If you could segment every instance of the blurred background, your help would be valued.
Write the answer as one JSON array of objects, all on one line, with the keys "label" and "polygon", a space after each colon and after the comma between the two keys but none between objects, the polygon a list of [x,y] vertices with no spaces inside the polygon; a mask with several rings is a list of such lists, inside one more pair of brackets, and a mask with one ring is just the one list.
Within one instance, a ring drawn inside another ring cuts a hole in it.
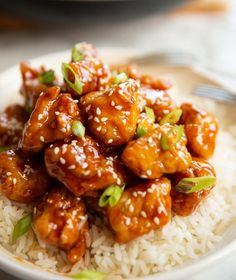
[{"label": "blurred background", "polygon": [[[90,1],[75,1],[17,0],[0,0],[0,72],[21,61],[42,55],[66,49],[70,49],[76,42],[85,41],[92,43],[99,47],[118,47],[139,49],[147,53],[153,53],[178,52],[192,54],[194,61],[189,61],[189,64],[198,63],[202,67],[210,70],[232,86],[236,88],[236,0],[152,0]],[[236,270],[235,266],[236,254],[227,258],[218,267],[212,267],[205,271],[193,276],[190,280],[204,280],[208,279],[221,280],[236,280]],[[9,280],[13,278],[0,271],[0,279]]]}]

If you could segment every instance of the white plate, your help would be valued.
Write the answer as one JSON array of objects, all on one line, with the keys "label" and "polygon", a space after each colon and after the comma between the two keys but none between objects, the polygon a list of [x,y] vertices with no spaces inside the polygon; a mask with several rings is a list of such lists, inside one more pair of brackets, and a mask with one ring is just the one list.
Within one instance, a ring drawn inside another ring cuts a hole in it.
[{"label": "white plate", "polygon": [[[169,272],[143,277],[141,278],[152,280],[156,279],[161,280],[172,280],[185,279],[197,272],[201,271],[205,268],[210,266],[214,262],[219,261],[234,250],[236,250],[236,225],[233,225],[225,234],[223,239],[214,250],[211,251],[206,255],[188,263]],[[184,68],[171,67],[146,66],[142,70],[158,77],[163,76],[168,77],[174,81],[177,92],[181,100],[181,93],[190,95],[194,87],[198,84],[206,83],[213,85],[222,86],[218,80],[212,79],[213,75],[207,73],[200,70]],[[0,247],[0,269],[17,277],[27,280],[60,280],[68,278],[41,269],[26,262],[22,262],[13,256],[4,249]],[[22,101],[18,93],[21,82],[19,70],[19,66],[16,66],[0,74],[0,90],[2,97],[0,107],[2,109],[8,104],[15,102]],[[136,56],[142,54],[135,50],[111,48],[107,49],[100,49],[101,55],[107,63],[122,63],[132,56]],[[70,56],[69,51],[57,53],[40,57],[32,60],[32,64],[37,66],[42,64],[55,69],[60,72],[60,66],[62,61],[68,61]],[[219,111],[227,109],[227,122],[235,122],[235,115],[229,113],[235,111],[236,108],[228,105],[218,104]],[[196,103],[202,103],[201,105],[207,104],[207,101],[202,102],[202,99],[196,99]]]}]

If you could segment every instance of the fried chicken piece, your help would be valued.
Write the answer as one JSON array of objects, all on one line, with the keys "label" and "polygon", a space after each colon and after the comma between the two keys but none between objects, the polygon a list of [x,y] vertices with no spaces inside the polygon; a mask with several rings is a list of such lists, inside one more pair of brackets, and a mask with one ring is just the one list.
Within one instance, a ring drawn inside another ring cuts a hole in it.
[{"label": "fried chicken piece", "polygon": [[91,137],[88,136],[76,139],[67,144],[61,143],[55,143],[45,150],[45,163],[48,171],[51,176],[55,177],[60,181],[77,196],[82,195],[88,192],[105,188],[110,185],[115,184],[121,185],[123,181],[123,176],[117,165],[117,162],[110,157],[106,157],[101,154],[99,150],[99,146]]},{"label": "fried chicken piece", "polygon": [[32,67],[28,64],[24,62],[20,64],[20,68],[22,79],[22,85],[20,91],[25,100],[25,106],[27,110],[32,111],[41,92],[43,92],[47,91],[49,87],[56,83],[54,79],[52,83],[46,84],[40,83],[39,78],[40,74],[44,73],[47,70],[42,66],[37,69]]},{"label": "fried chicken piece", "polygon": [[218,134],[218,122],[216,118],[212,115],[200,109],[189,103],[185,103],[180,106],[183,111],[183,113],[180,121],[183,125],[184,123],[185,131],[188,141],[188,147],[192,154],[199,157],[206,159],[210,158],[213,155],[215,147],[217,132]]},{"label": "fried chicken piece", "polygon": [[19,202],[24,203],[28,203],[33,202],[46,193],[48,189],[50,184],[50,180],[48,176],[45,168],[43,164],[38,160],[34,160],[26,158],[24,160],[16,151],[11,150],[4,152],[0,153],[0,187],[2,192],[8,199]]},{"label": "fried chicken piece", "polygon": [[60,87],[50,87],[47,92],[41,94],[37,101],[35,108],[30,117],[24,128],[22,137],[21,141],[19,145],[23,152],[28,153],[35,153],[40,151],[44,148],[47,143],[52,143],[58,140],[64,140],[72,134],[72,124],[74,120],[81,120],[78,107],[75,100],[73,100],[70,94],[60,94]]},{"label": "fried chicken piece", "polygon": [[16,104],[8,106],[1,115],[0,113],[0,145],[1,147],[17,145],[22,134],[23,129],[24,125],[28,118],[27,114],[23,106]]},{"label": "fried chicken piece", "polygon": [[214,186],[197,191],[189,194],[176,191],[175,188],[179,181],[185,178],[191,178],[205,176],[211,176],[215,177],[216,176],[214,168],[210,163],[204,160],[197,158],[193,158],[190,167],[185,171],[177,173],[172,176],[172,187],[171,191],[172,203],[172,210],[177,214],[183,216],[187,216],[193,213],[200,203],[210,192]]},{"label": "fried chicken piece", "polygon": [[113,76],[114,75],[116,75],[120,73],[125,72],[128,77],[136,80],[140,81],[141,85],[145,87],[150,89],[161,90],[167,90],[171,88],[173,86],[172,85],[169,81],[162,79],[157,79],[153,77],[150,75],[142,75],[135,65],[129,65],[123,64],[125,65],[116,65],[112,67]]},{"label": "fried chicken piece", "polygon": [[112,76],[109,67],[101,62],[100,60],[96,59],[89,60],[85,59],[77,62],[72,62],[68,64],[63,63],[62,68],[64,78],[68,91],[76,97],[80,95],[88,93],[92,91],[100,90],[104,90],[108,88],[112,81]]},{"label": "fried chicken piece", "polygon": [[72,61],[75,62],[82,60],[88,60],[99,59],[98,54],[96,47],[91,44],[90,44],[86,42],[82,42],[77,44],[76,44],[72,50]]},{"label": "fried chicken piece", "polygon": [[88,233],[88,225],[85,205],[79,197],[76,197],[63,187],[56,187],[45,196],[37,205],[34,210],[35,215],[33,220],[34,230],[38,238],[49,245],[57,247],[66,251],[68,260],[72,263],[76,263],[78,261],[84,256],[86,249],[85,235]]},{"label": "fried chicken piece", "polygon": [[115,234],[115,240],[120,243],[128,242],[140,236],[149,232],[154,229],[160,228],[169,222],[171,215],[171,198],[169,193],[171,188],[169,180],[163,177],[155,180],[150,180],[145,183],[128,188],[123,193],[118,203],[114,207],[108,206],[107,209],[107,213],[108,221]]},{"label": "fried chicken piece", "polygon": [[157,90],[145,88],[142,88],[140,95],[144,99],[143,104],[148,107],[152,108],[154,112],[156,119],[158,123],[164,116],[172,111],[177,108],[177,106],[175,102],[169,94],[165,91],[161,90]]},{"label": "fried chicken piece", "polygon": [[91,131],[96,137],[98,140],[107,145],[121,145],[128,142],[135,135],[137,121],[140,113],[138,106],[138,83],[132,79],[130,79],[122,83],[115,85],[104,92],[103,91],[97,92],[92,92],[82,97],[80,101],[88,117],[88,124]]},{"label": "fried chicken piece", "polygon": [[[126,166],[131,170],[138,176],[142,178],[154,179],[160,177],[166,173],[173,173],[182,171],[187,169],[191,162],[191,156],[187,150],[186,145],[186,138],[184,134],[177,140],[178,136],[176,131],[172,125],[166,124],[167,125],[158,126],[153,134],[150,135],[148,134],[141,137],[128,143],[123,152],[121,157]],[[165,137],[168,143],[169,149],[165,151],[162,146],[162,138]]]}]

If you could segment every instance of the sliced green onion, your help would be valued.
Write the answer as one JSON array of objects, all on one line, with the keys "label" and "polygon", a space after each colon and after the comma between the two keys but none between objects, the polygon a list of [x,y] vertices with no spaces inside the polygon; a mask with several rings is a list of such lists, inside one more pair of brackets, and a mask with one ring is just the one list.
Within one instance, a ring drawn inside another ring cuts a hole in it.
[{"label": "sliced green onion", "polygon": [[77,274],[71,275],[68,277],[75,279],[94,280],[103,280],[105,278],[106,274],[101,272],[97,272],[90,270],[85,270]]},{"label": "sliced green onion", "polygon": [[72,49],[72,60],[73,62],[77,62],[83,60],[84,58],[84,54],[83,43],[77,43]]},{"label": "sliced green onion", "polygon": [[147,132],[146,128],[145,128],[140,124],[139,123],[137,129],[136,133],[136,137],[138,137],[138,138],[143,136],[148,133]]},{"label": "sliced green onion", "polygon": [[0,146],[0,153],[8,150],[12,148],[9,146]]},{"label": "sliced green onion", "polygon": [[72,127],[72,131],[75,136],[83,138],[81,137],[84,137],[85,133],[85,128],[81,122],[77,120],[75,120],[74,122],[73,120]]},{"label": "sliced green onion", "polygon": [[153,109],[149,107],[145,107],[145,111],[147,116],[154,122],[155,122],[155,115]]},{"label": "sliced green onion", "polygon": [[179,192],[187,193],[187,194],[199,191],[214,186],[216,182],[216,178],[212,176],[201,176],[203,177],[186,178],[182,179],[175,187],[175,190]]},{"label": "sliced green onion", "polygon": [[176,109],[172,111],[168,114],[163,117],[159,123],[161,125],[168,123],[173,125],[177,123],[179,120],[182,114],[182,110],[180,109]]},{"label": "sliced green onion", "polygon": [[124,185],[121,187],[120,187],[116,185],[111,185],[104,191],[99,200],[99,206],[102,207],[106,206],[108,204],[112,207],[114,207],[118,202],[120,198],[125,187],[125,185]]},{"label": "sliced green onion", "polygon": [[119,74],[114,77],[113,84],[119,84],[126,81],[128,78],[125,72],[123,72]]},{"label": "sliced green onion", "polygon": [[163,136],[162,135],[161,142],[161,148],[166,151],[170,149],[169,143],[168,142],[168,138],[171,133],[176,132],[176,139],[174,143],[172,143],[172,145],[176,145],[181,139],[184,133],[184,127],[182,126],[177,126],[177,125],[173,127]]},{"label": "sliced green onion", "polygon": [[14,227],[14,228],[13,232],[12,237],[14,241],[23,235],[28,232],[31,227],[32,219],[32,213],[28,214],[19,220],[18,221]]},{"label": "sliced green onion", "polygon": [[[82,84],[79,77],[72,67],[68,64],[66,63],[62,63],[62,73],[64,78],[66,82],[76,93],[81,94],[82,94]],[[74,76],[74,82],[71,82],[68,78],[68,74],[69,70]]]},{"label": "sliced green onion", "polygon": [[49,71],[44,72],[39,75],[38,78],[38,79],[41,84],[45,84],[48,85],[52,84],[55,78],[55,74],[53,70],[49,70]]}]

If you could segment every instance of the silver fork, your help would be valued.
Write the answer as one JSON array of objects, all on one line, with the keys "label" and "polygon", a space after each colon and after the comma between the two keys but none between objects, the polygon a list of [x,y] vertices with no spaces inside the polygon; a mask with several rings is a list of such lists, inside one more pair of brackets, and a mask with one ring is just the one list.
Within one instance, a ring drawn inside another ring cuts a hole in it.
[{"label": "silver fork", "polygon": [[204,97],[212,99],[219,101],[227,102],[232,104],[232,103],[236,105],[236,94],[233,93],[225,89],[209,85],[199,85],[193,90],[193,94],[202,97]]},{"label": "silver fork", "polygon": [[193,53],[187,52],[172,51],[168,51],[168,52],[157,52],[149,54],[143,56],[135,57],[131,58],[128,62],[130,64],[134,64],[132,63],[144,65],[145,64],[152,64],[154,63],[160,65],[164,65],[187,66],[199,63],[199,57]]}]

